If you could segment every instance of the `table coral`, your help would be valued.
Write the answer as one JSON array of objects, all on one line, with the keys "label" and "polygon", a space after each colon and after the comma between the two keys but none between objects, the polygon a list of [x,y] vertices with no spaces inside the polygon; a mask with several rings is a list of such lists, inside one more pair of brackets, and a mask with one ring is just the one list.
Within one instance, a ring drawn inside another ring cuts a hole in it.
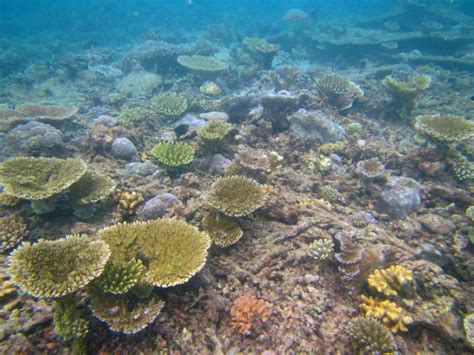
[{"label": "table coral", "polygon": [[216,73],[221,72],[228,69],[228,65],[225,63],[213,57],[197,55],[190,56],[186,55],[182,55],[177,57],[177,62],[184,67],[193,71],[201,73]]},{"label": "table coral", "polygon": [[8,271],[13,283],[32,296],[50,298],[64,296],[74,292],[84,287],[90,282],[101,274],[110,256],[110,250],[103,241],[95,241],[84,235],[69,235],[64,238],[52,241],[41,239],[34,244],[25,242],[12,253],[9,260],[10,264]]},{"label": "table coral", "polygon": [[166,118],[175,118],[184,113],[188,108],[189,103],[188,98],[184,95],[173,92],[166,92],[159,95],[155,96],[151,99],[151,108],[156,112]]},{"label": "table coral", "polygon": [[415,129],[432,138],[443,143],[455,143],[467,139],[474,136],[474,122],[465,119],[461,117],[448,115],[420,115],[415,118]]},{"label": "table coral", "polygon": [[205,216],[203,220],[203,225],[204,229],[209,235],[213,243],[214,244],[220,247],[226,247],[235,244],[243,236],[243,232],[236,220],[229,217],[217,214],[210,213]]},{"label": "table coral", "polygon": [[207,145],[217,144],[223,141],[228,134],[232,131],[233,127],[231,124],[224,122],[216,121],[212,121],[214,122],[210,122],[198,132],[198,135],[204,142]]},{"label": "table coral", "polygon": [[23,116],[37,119],[45,119],[53,121],[59,121],[66,120],[76,115],[80,108],[73,106],[68,107],[64,106],[42,105],[37,104],[27,103],[20,105],[16,106],[16,110]]},{"label": "table coral", "polygon": [[244,294],[236,299],[233,304],[231,310],[231,324],[239,333],[248,335],[250,334],[258,321],[265,322],[267,321],[270,315],[270,308],[267,302],[257,298],[253,295],[249,294]]},{"label": "table coral", "polygon": [[232,176],[218,179],[211,187],[210,191],[204,197],[208,204],[217,210],[229,216],[240,217],[248,215],[264,205],[266,200],[266,194],[262,186],[253,180],[242,176]]}]

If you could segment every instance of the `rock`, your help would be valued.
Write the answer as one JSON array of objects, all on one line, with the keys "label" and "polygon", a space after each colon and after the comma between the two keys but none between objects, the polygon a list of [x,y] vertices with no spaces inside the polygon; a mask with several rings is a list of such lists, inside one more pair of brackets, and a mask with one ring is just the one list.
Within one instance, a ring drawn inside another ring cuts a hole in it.
[{"label": "rock", "polygon": [[106,115],[101,115],[94,119],[94,125],[103,125],[109,127],[113,127],[117,122],[118,121],[114,118],[110,116]]},{"label": "rock", "polygon": [[379,213],[385,213],[395,218],[403,218],[418,208],[421,204],[420,184],[412,178],[395,176],[390,176],[379,197],[376,206]]},{"label": "rock", "polygon": [[426,214],[424,215],[418,216],[417,220],[427,229],[431,232],[435,234],[445,235],[449,235],[455,231],[456,227],[455,223],[450,220],[435,214]]},{"label": "rock", "polygon": [[216,154],[212,157],[209,168],[209,172],[213,175],[216,175],[220,176],[224,174],[226,168],[231,164],[231,160],[224,157],[224,156],[220,154]]},{"label": "rock", "polygon": [[145,220],[157,219],[163,217],[170,208],[176,205],[182,204],[180,200],[174,195],[170,193],[161,193],[146,202],[139,212],[140,217]]},{"label": "rock", "polygon": [[181,118],[172,125],[172,127],[178,137],[182,137],[187,136],[194,133],[198,131],[202,128],[207,125],[207,121],[203,120],[192,114],[187,114]]},{"label": "rock", "polygon": [[63,135],[61,131],[48,124],[35,121],[31,121],[29,122],[18,126],[9,131],[7,135],[5,148],[17,152],[19,151],[27,153],[48,149],[55,148],[63,143]]},{"label": "rock", "polygon": [[137,149],[133,143],[127,138],[123,137],[115,138],[112,143],[111,150],[112,154],[116,159],[120,159],[130,161],[136,159],[138,154]]},{"label": "rock", "polygon": [[146,176],[150,176],[154,174],[158,168],[156,165],[149,161],[145,161],[147,162],[135,162],[129,163],[126,165],[124,174],[126,178],[130,178],[140,176],[144,177]]},{"label": "rock", "polygon": [[440,251],[432,244],[428,243],[426,243],[421,246],[419,251],[417,255],[417,257],[431,262],[438,265],[438,266],[442,267],[450,263],[450,259]]},{"label": "rock", "polygon": [[162,78],[158,75],[150,72],[145,71],[142,67],[138,66],[129,74],[123,78],[122,78],[117,87],[119,91],[133,97],[142,97],[151,96],[156,89],[161,86],[162,82]]},{"label": "rock", "polygon": [[199,118],[205,120],[209,122],[214,121],[221,121],[225,122],[229,120],[229,116],[227,113],[218,111],[210,111],[212,112],[203,113],[199,114]]},{"label": "rock", "polygon": [[331,117],[323,112],[318,110],[312,111],[308,111],[304,109],[300,109],[290,116],[289,117],[289,129],[290,139],[294,142],[307,146],[319,144],[333,143],[337,141],[344,140],[345,136],[345,128],[331,120]]}]

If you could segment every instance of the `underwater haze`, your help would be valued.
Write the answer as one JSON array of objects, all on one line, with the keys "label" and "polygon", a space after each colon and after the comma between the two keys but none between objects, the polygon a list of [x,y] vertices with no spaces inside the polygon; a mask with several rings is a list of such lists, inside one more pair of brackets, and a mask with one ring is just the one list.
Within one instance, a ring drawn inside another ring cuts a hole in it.
[{"label": "underwater haze", "polygon": [[221,0],[14,0],[0,0],[0,354],[236,354],[469,354],[474,352],[474,38],[474,0]]}]

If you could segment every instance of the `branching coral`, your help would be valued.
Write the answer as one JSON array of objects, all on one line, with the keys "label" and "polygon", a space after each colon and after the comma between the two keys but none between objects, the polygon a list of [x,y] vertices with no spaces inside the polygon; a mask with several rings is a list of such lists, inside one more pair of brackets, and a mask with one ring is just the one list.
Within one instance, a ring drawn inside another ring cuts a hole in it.
[{"label": "branching coral", "polygon": [[352,343],[358,354],[379,354],[392,355],[396,354],[397,348],[394,338],[387,327],[382,324],[376,319],[372,318],[357,317],[350,322],[348,330]]},{"label": "branching coral", "polygon": [[364,93],[359,86],[340,75],[332,73],[326,74],[316,81],[316,86],[321,93],[326,97],[330,104],[335,106],[339,110],[343,110],[351,108],[354,100],[362,97]]},{"label": "branching coral", "polygon": [[89,333],[89,322],[79,311],[76,306],[76,301],[72,295],[66,297],[62,297],[55,300],[54,324],[54,330],[56,334],[67,340],[78,338],[84,338]]},{"label": "branching coral", "polygon": [[21,216],[10,216],[6,217],[0,218],[0,252],[4,252],[12,249],[17,247],[23,240],[26,236],[28,232],[27,226],[24,220]]},{"label": "branching coral", "polygon": [[325,185],[321,187],[320,192],[320,197],[324,200],[333,203],[337,201],[341,198],[341,195],[338,190],[334,186],[330,185]]},{"label": "branching coral", "polygon": [[415,128],[422,133],[438,141],[445,143],[454,143],[474,136],[474,122],[470,121],[458,116],[442,115],[421,115],[416,117],[415,122]]},{"label": "branching coral", "polygon": [[229,217],[218,214],[212,214],[212,213],[205,216],[203,220],[203,225],[204,229],[209,235],[213,243],[214,244],[220,247],[226,247],[235,244],[243,236],[243,232],[238,223],[233,219]]},{"label": "branching coral", "polygon": [[245,294],[237,298],[234,302],[231,309],[231,324],[240,334],[250,334],[257,321],[263,322],[267,321],[270,315],[270,306],[264,301],[255,297],[253,294]]},{"label": "branching coral", "polygon": [[56,194],[63,192],[76,182],[86,173],[87,168],[86,163],[79,159],[36,158],[18,157],[6,161],[0,165],[0,184],[5,187],[5,192],[11,195],[28,200],[39,200],[46,199]]},{"label": "branching coral", "polygon": [[164,141],[155,146],[151,151],[150,154],[160,162],[170,168],[176,168],[184,166],[190,164],[194,158],[195,151],[192,146],[186,143],[182,142],[175,142],[175,143]]},{"label": "branching coral", "polygon": [[188,108],[188,98],[184,95],[173,92],[166,92],[152,98],[151,103],[152,109],[154,109],[157,113],[162,115],[166,118],[174,118],[180,115],[185,112]]},{"label": "branching coral", "polygon": [[309,247],[309,252],[308,252],[310,256],[318,261],[325,261],[332,257],[334,253],[334,244],[332,240],[327,238],[321,238],[315,240]]},{"label": "branching coral", "polygon": [[248,215],[265,204],[266,198],[266,194],[262,186],[253,180],[240,176],[232,176],[218,179],[212,186],[209,192],[205,195],[205,199],[208,204],[217,210],[229,216],[240,217]]},{"label": "branching coral", "polygon": [[201,270],[205,263],[210,245],[210,240],[208,235],[199,231],[194,227],[182,221],[171,219],[161,219],[145,222],[141,222],[129,224],[119,224],[104,229],[99,233],[100,237],[112,250],[111,262],[122,263],[127,262],[135,258],[143,259],[146,267],[143,282],[157,286],[167,287],[185,283],[194,275]]},{"label": "branching coral", "polygon": [[202,56],[198,55],[189,56],[185,55],[181,55],[183,56],[178,56],[177,61],[178,63],[186,68],[199,73],[218,73],[228,69],[228,65],[225,63],[213,57]]},{"label": "branching coral", "polygon": [[399,265],[394,265],[390,267],[385,269],[378,269],[368,276],[368,283],[370,287],[376,290],[377,292],[382,293],[387,296],[392,296],[397,295],[397,291],[401,289],[404,285],[413,280],[412,271],[405,268]]},{"label": "branching coral", "polygon": [[362,160],[357,163],[357,171],[361,176],[362,178],[370,180],[382,177],[385,171],[385,168],[378,158],[372,158],[367,160]]},{"label": "branching coral", "polygon": [[117,263],[109,262],[104,271],[96,281],[97,285],[105,292],[116,294],[122,294],[127,292],[139,282],[145,271],[144,263],[139,259],[131,259],[130,261],[122,263]]},{"label": "branching coral", "polygon": [[474,314],[472,313],[466,315],[463,320],[463,326],[467,343],[472,347],[474,348]]},{"label": "branching coral", "polygon": [[209,123],[198,132],[198,136],[203,140],[206,145],[214,145],[218,144],[223,141],[228,134],[232,131],[233,127],[231,124],[224,122],[214,121]]},{"label": "branching coral", "polygon": [[352,280],[360,273],[359,265],[364,255],[365,250],[362,246],[357,243],[353,241],[350,235],[341,233],[336,233],[335,238],[339,243],[339,252],[334,255],[340,264],[339,269],[343,274],[342,278],[347,281]]},{"label": "branching coral", "polygon": [[202,94],[209,97],[213,97],[218,96],[220,95],[222,91],[221,89],[215,82],[211,81],[205,81],[200,87],[199,89]]},{"label": "branching coral", "polygon": [[15,206],[21,203],[21,199],[18,198],[7,194],[2,192],[0,192],[0,206],[11,207]]},{"label": "branching coral", "polygon": [[393,333],[397,333],[399,331],[408,331],[407,326],[414,321],[410,316],[405,315],[401,307],[397,306],[397,304],[388,300],[380,300],[370,296],[360,295],[361,302],[360,306],[364,313],[365,317],[372,317],[379,320],[388,325],[390,329]]},{"label": "branching coral", "polygon": [[126,214],[131,215],[135,214],[137,209],[144,201],[143,196],[135,191],[130,192],[128,191],[118,191],[114,196],[114,201],[117,202],[118,208]]},{"label": "branching coral", "polygon": [[9,262],[9,272],[12,282],[31,295],[38,297],[50,298],[64,296],[82,288],[102,273],[110,256],[110,250],[103,241],[95,241],[84,235],[70,235],[55,241],[40,240],[34,244],[25,242],[10,255]]},{"label": "branching coral", "polygon": [[120,332],[126,334],[134,334],[139,332],[152,323],[159,315],[164,305],[164,302],[154,297],[144,300],[138,300],[136,297],[104,294],[95,291],[92,295],[92,302],[91,306],[93,315],[108,325],[110,329],[116,332]]},{"label": "branching coral", "polygon": [[142,107],[138,106],[139,107],[127,107],[122,110],[117,118],[118,122],[128,123],[137,122],[147,120],[151,120],[156,118],[156,113],[152,110],[146,107]]},{"label": "branching coral", "polygon": [[453,175],[458,181],[463,182],[468,182],[474,179],[474,165],[468,158],[458,151],[454,149],[450,149],[448,153],[448,164]]}]

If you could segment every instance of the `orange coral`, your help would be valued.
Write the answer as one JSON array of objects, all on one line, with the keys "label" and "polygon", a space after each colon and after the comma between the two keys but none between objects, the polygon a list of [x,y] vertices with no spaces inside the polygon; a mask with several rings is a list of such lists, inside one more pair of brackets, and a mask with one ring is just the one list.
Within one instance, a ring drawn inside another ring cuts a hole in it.
[{"label": "orange coral", "polygon": [[231,324],[240,334],[250,334],[252,329],[256,322],[261,321],[265,322],[268,318],[270,314],[270,309],[268,303],[258,298],[251,294],[244,294],[236,299],[233,304],[231,310]]}]

